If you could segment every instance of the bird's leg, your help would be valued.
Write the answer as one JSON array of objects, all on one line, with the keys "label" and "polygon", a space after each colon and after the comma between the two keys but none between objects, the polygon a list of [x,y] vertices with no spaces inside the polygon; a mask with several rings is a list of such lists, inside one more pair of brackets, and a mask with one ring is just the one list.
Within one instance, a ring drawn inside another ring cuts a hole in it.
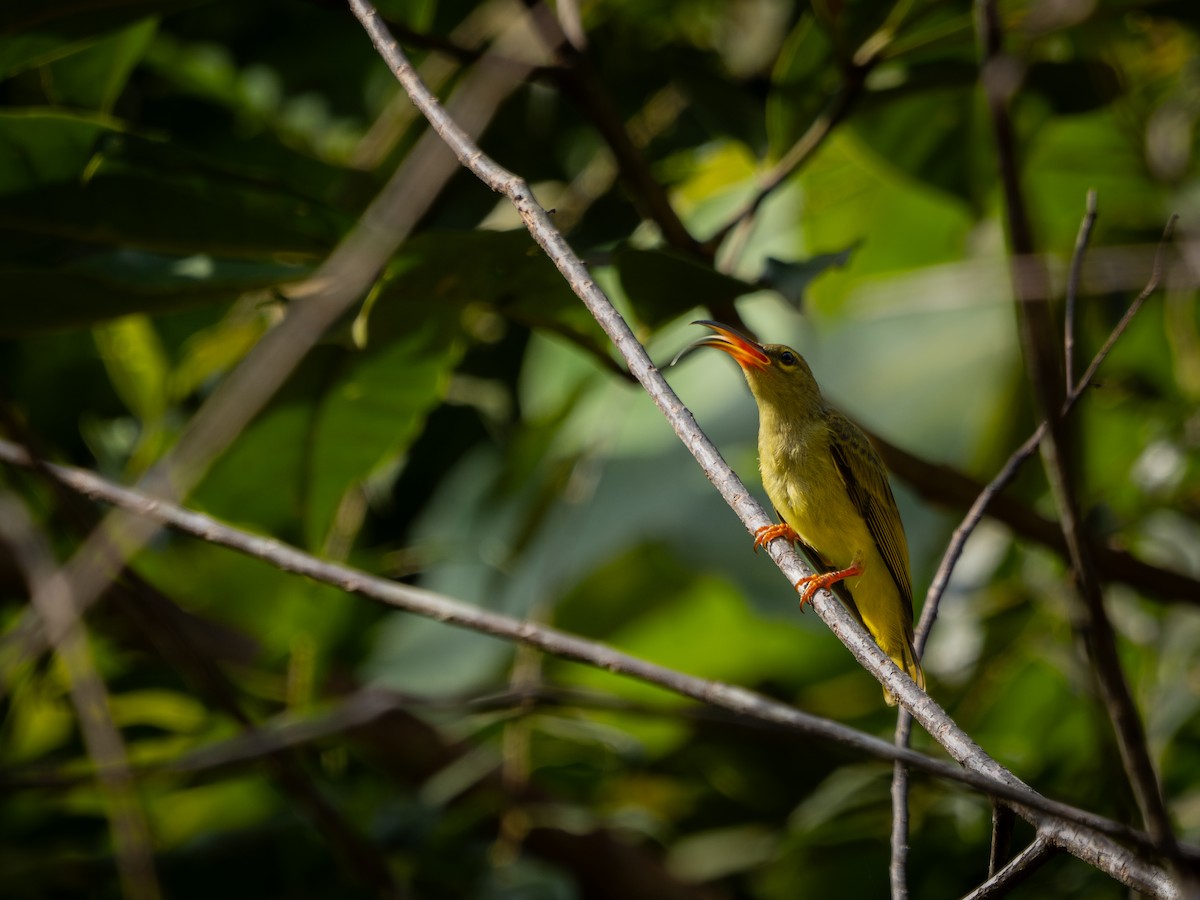
[{"label": "bird's leg", "polygon": [[796,582],[795,587],[797,591],[802,593],[800,601],[800,608],[802,612],[805,605],[811,603],[813,597],[818,590],[825,589],[842,580],[862,574],[864,570],[863,562],[857,556],[849,567],[836,571],[816,574],[802,578]]},{"label": "bird's leg", "polygon": [[754,534],[754,550],[757,554],[759,547],[765,546],[772,540],[779,537],[784,537],[791,545],[799,542],[800,538],[791,525],[785,522],[760,528]]}]

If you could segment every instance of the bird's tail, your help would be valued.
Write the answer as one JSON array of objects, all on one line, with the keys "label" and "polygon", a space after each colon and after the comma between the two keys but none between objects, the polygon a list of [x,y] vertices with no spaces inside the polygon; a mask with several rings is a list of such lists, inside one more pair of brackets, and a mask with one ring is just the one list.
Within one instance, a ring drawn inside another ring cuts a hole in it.
[{"label": "bird's tail", "polygon": [[[898,646],[882,647],[898,667],[905,671],[921,689],[925,690],[925,677],[921,666],[918,660],[910,637],[906,636]],[[884,699],[888,706],[896,706],[896,699],[885,687],[884,692]]]}]

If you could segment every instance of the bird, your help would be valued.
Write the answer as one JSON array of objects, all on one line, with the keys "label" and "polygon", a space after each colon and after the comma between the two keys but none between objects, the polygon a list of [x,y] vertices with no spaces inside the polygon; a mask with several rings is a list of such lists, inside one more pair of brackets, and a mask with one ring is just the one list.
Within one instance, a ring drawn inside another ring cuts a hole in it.
[{"label": "bird", "polygon": [[[924,675],[913,644],[913,607],[908,548],[902,520],[881,458],[861,429],[826,401],[807,362],[797,351],[781,344],[760,344],[730,327],[708,319],[692,322],[714,331],[687,348],[712,347],[726,352],[739,364],[759,409],[758,449],[761,481],[781,523],[757,529],[754,550],[778,538],[801,545],[821,571],[796,582],[802,612],[818,590],[830,587],[886,654],[924,690]],[[894,707],[895,697],[885,687],[884,700]]]}]

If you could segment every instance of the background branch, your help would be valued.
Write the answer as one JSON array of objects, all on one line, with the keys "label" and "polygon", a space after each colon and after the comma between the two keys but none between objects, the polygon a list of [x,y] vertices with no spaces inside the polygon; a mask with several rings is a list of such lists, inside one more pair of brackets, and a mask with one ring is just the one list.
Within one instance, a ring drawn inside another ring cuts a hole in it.
[{"label": "background branch", "polygon": [[1104,607],[1102,587],[1082,531],[1072,477],[1068,470],[1065,432],[1059,412],[1065,394],[1063,373],[1055,353],[1054,325],[1048,302],[1032,298],[1044,297],[1045,270],[1033,261],[1033,241],[1019,181],[1013,128],[1008,108],[1016,89],[1012,62],[1003,55],[999,17],[994,0],[979,0],[978,13],[979,38],[982,51],[981,78],[992,124],[1013,260],[1013,279],[1022,348],[1037,407],[1046,424],[1046,433],[1039,445],[1082,601],[1078,622],[1092,657],[1093,668],[1112,722],[1121,756],[1145,823],[1189,895],[1200,891],[1200,882],[1185,873],[1156,772],[1147,747],[1142,723],[1120,663],[1115,635]]},{"label": "background branch", "polygon": [[112,837],[115,862],[124,894],[133,900],[153,900],[161,896],[149,830],[136,788],[123,739],[112,718],[108,692],[97,671],[83,624],[74,614],[70,585],[61,575],[44,538],[38,532],[23,505],[12,494],[0,493],[0,540],[7,545],[27,581],[34,610],[44,624],[47,639],[64,665],[70,695],[87,752],[94,766]]}]

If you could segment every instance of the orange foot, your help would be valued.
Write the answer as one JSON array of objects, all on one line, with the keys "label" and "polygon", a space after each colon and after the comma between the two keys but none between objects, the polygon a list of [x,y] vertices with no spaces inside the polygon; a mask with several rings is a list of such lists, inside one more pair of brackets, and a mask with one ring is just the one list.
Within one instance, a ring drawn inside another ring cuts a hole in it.
[{"label": "orange foot", "polygon": [[817,574],[800,579],[795,585],[796,590],[802,593],[800,601],[800,608],[802,612],[805,605],[811,603],[812,598],[818,590],[824,589],[844,579],[862,574],[864,570],[861,560],[855,559],[848,568],[832,572]]},{"label": "orange foot", "polygon": [[754,550],[757,554],[759,547],[763,547],[775,538],[782,537],[792,544],[799,542],[799,536],[789,524],[784,523],[762,527],[755,532],[754,541]]}]

